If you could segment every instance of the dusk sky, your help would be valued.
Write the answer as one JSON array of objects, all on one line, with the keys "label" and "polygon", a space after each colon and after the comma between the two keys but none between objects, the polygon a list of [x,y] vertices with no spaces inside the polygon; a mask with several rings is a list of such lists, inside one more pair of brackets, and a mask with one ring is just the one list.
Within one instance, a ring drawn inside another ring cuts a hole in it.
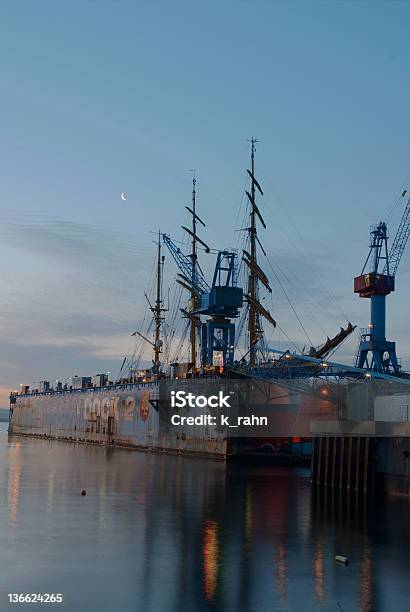
[{"label": "dusk sky", "polygon": [[[349,320],[360,327],[368,325],[370,303],[353,295],[353,277],[360,273],[368,251],[369,225],[387,219],[392,239],[405,206],[404,199],[387,215],[410,177],[409,138],[410,81],[408,41],[409,2],[320,2],[226,1],[190,2],[18,1],[2,3],[0,26],[0,107],[1,125],[0,204],[2,210],[0,312],[0,406],[7,406],[7,392],[21,383],[106,371],[116,372],[133,345],[132,333],[141,321],[155,254],[152,232],[160,228],[180,241],[190,199],[191,168],[197,169],[198,208],[207,225],[201,236],[214,248],[235,246],[245,210],[244,193],[251,135],[258,137],[256,171],[266,196],[257,201],[268,226],[260,235],[270,261],[259,260],[272,282],[273,296],[268,306],[281,329],[266,331],[270,344],[289,349],[287,335],[300,347],[309,343],[274,275],[274,270],[314,344],[320,344]],[[410,244],[398,272],[396,293],[388,298],[388,337],[395,341],[403,366],[410,369],[410,339],[408,327]],[[357,341],[355,335],[333,359],[352,363]],[[167,257],[167,284],[172,284],[175,267]],[[129,196],[124,203],[119,196],[124,190]]]}]

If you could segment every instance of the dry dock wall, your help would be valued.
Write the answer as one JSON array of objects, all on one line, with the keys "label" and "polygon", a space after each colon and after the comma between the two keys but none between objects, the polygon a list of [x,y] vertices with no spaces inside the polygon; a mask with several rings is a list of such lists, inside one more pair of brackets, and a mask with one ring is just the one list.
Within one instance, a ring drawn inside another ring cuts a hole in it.
[{"label": "dry dock wall", "polygon": [[211,432],[202,426],[190,427],[181,426],[170,429],[164,415],[158,410],[159,390],[159,383],[129,385],[69,391],[19,395],[15,397],[15,402],[11,404],[9,432],[13,434],[35,436],[98,444],[112,444],[125,447],[158,451],[181,452],[225,458],[226,452],[226,437],[218,432]]},{"label": "dry dock wall", "polygon": [[376,476],[379,488],[389,494],[408,496],[410,499],[410,437],[404,437],[402,438],[383,438],[379,440],[377,448],[376,463]]},{"label": "dry dock wall", "polygon": [[312,473],[312,481],[315,486],[331,489],[337,488],[347,491],[354,489],[361,494],[366,494],[375,490],[379,492],[394,495],[410,496],[410,422],[376,421],[364,421],[360,422],[346,421],[325,422],[312,422],[313,448],[311,469]]}]

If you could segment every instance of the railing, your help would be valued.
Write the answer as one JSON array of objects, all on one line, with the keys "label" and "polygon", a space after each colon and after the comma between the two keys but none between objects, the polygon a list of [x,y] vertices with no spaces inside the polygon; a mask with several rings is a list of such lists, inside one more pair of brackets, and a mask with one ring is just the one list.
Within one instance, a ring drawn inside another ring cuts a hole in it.
[{"label": "railing", "polygon": [[156,379],[155,381],[151,381],[131,383],[123,383],[125,384],[116,383],[112,385],[101,387],[87,387],[76,389],[51,390],[42,392],[33,392],[12,394],[13,397],[27,397],[65,395],[65,394],[94,392],[95,393],[106,393],[106,392],[114,389],[123,390],[130,390],[149,387],[160,382]]}]

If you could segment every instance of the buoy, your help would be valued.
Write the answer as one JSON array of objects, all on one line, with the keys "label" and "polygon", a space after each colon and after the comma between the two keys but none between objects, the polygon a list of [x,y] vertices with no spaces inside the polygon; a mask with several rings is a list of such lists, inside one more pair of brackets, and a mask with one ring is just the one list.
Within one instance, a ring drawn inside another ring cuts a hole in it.
[{"label": "buoy", "polygon": [[83,489],[81,492],[81,495],[84,496],[86,495],[86,490]]},{"label": "buoy", "polygon": [[348,565],[349,561],[347,557],[345,556],[340,555],[336,555],[335,558],[336,561],[345,565]]}]

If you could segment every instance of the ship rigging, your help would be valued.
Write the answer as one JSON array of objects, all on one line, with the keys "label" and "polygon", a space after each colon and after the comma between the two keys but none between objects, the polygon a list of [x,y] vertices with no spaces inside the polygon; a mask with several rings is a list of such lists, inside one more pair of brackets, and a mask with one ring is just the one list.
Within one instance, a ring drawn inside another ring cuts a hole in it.
[{"label": "ship rigging", "polygon": [[[211,249],[198,234],[198,226],[207,227],[197,212],[196,192],[196,177],[194,172],[192,180],[191,206],[185,206],[190,216],[190,223],[181,226],[190,240],[190,251],[186,255],[169,235],[158,233],[156,278],[156,298],[153,305],[146,295],[152,317],[151,325],[155,325],[153,342],[139,331],[131,335],[138,335],[144,343],[148,341],[154,352],[153,366],[150,370],[153,375],[166,375],[166,365],[184,365],[183,371],[193,376],[204,370],[216,368],[222,372],[237,367],[238,363],[233,352],[238,348],[238,340],[246,323],[246,348],[241,360],[242,367],[253,369],[268,360],[262,320],[266,321],[275,329],[277,324],[269,311],[261,302],[261,290],[272,294],[271,282],[259,263],[260,253],[267,259],[266,252],[259,238],[258,231],[261,226],[265,230],[267,226],[256,199],[263,197],[264,193],[255,171],[256,138],[250,140],[250,168],[246,169],[250,184],[245,191],[248,205],[249,225],[241,230],[247,234],[241,249],[241,260],[244,265],[246,292],[238,284],[238,258],[236,250],[211,251],[217,253],[216,263],[212,281],[207,281],[198,260],[198,248],[210,254]],[[161,253],[161,242],[166,246],[178,268],[176,284],[190,294],[186,307],[180,307],[182,294],[172,301],[171,323],[167,322],[163,315],[166,311],[162,297],[162,286],[164,257]],[[347,327],[318,347],[310,346],[309,357],[323,358],[334,352],[356,327],[348,323]],[[170,359],[170,345],[175,338],[177,313],[188,323],[181,335],[174,359]],[[189,355],[186,363],[180,361],[183,343],[189,330]],[[234,322],[242,310],[239,324]],[[131,362],[135,365],[135,358],[135,350]],[[165,358],[160,362],[161,354]]]},{"label": "ship rigging", "polygon": [[259,281],[271,294],[272,290],[267,277],[258,264],[257,257],[257,245],[259,245],[265,256],[266,254],[262,245],[258,237],[256,217],[258,218],[263,228],[266,229],[266,224],[256,203],[256,189],[262,197],[264,192],[255,176],[255,145],[258,141],[252,137],[251,140],[251,169],[247,171],[251,181],[250,191],[245,191],[250,205],[250,225],[247,229],[250,248],[250,252],[244,249],[242,260],[248,268],[248,281],[247,283],[248,291],[245,298],[248,304],[248,323],[247,327],[248,331],[248,344],[249,362],[251,366],[256,365],[257,345],[262,341],[264,332],[261,322],[261,317],[265,318],[269,323],[276,327],[276,323],[268,310],[263,307],[259,300]]}]

